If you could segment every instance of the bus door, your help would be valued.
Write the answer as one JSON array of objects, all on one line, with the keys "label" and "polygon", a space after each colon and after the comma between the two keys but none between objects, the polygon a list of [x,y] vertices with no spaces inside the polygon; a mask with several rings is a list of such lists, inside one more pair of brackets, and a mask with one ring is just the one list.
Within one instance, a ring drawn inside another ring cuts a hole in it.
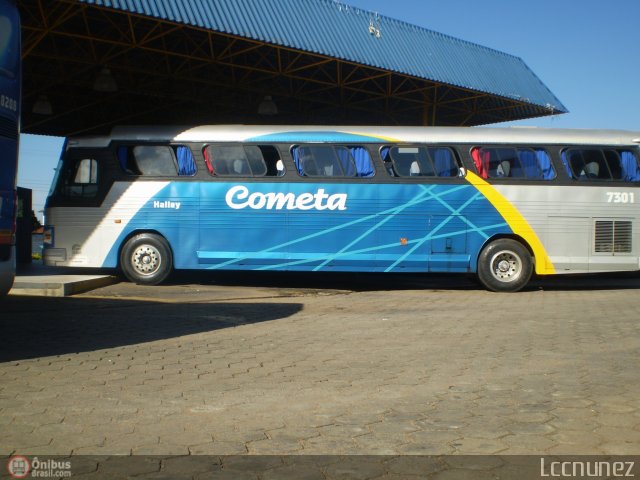
[{"label": "bus door", "polygon": [[[52,250],[44,254],[55,255],[61,261],[66,261],[68,265],[89,266],[102,266],[90,264],[91,260],[95,255],[95,247],[88,246],[91,238],[95,244],[98,237],[107,238],[110,225],[103,221],[109,210],[109,205],[105,205],[103,201],[110,185],[107,179],[110,175],[105,172],[113,162],[113,155],[105,149],[78,149],[67,150],[56,174],[55,183],[47,200],[47,225],[48,237],[52,240],[45,245]],[[62,252],[55,249],[60,245],[70,246]],[[100,246],[101,250],[107,248],[106,244]],[[58,225],[65,227],[57,229]],[[98,234],[98,227],[102,228]]]}]

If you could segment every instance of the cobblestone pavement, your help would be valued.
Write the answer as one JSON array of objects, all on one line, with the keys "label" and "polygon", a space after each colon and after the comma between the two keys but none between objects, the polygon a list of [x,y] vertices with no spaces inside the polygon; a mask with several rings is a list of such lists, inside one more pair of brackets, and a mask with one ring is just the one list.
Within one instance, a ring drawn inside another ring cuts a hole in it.
[{"label": "cobblestone pavement", "polygon": [[640,453],[640,279],[636,276],[548,280],[518,294],[495,294],[480,289],[463,277],[352,276],[296,276],[277,278],[277,282],[240,276],[222,285],[181,283],[151,288],[124,283],[69,298],[8,297],[0,305],[0,454],[79,455],[234,455],[461,454],[581,454],[631,455]]}]

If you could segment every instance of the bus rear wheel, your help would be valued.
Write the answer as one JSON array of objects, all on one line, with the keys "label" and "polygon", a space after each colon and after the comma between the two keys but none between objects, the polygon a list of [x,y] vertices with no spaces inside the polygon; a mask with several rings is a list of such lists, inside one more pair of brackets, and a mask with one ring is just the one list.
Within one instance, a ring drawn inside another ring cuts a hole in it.
[{"label": "bus rear wheel", "polygon": [[168,244],[164,238],[158,235],[149,233],[142,233],[134,236],[127,241],[121,251],[120,260],[121,269],[127,279],[134,283],[146,285],[156,285],[162,282],[168,277],[172,270],[173,266],[173,262],[171,250]]},{"label": "bus rear wheel", "polygon": [[511,239],[498,239],[488,244],[482,251],[478,260],[478,277],[483,286],[492,291],[501,292],[517,292],[527,285],[533,273],[533,260],[528,250],[518,241]]}]

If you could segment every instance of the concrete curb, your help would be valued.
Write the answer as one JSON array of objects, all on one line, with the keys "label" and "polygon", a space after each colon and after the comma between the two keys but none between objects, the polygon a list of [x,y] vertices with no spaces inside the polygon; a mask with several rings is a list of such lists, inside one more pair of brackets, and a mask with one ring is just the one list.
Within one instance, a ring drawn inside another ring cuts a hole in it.
[{"label": "concrete curb", "polygon": [[73,295],[120,282],[118,277],[113,275],[61,275],[20,275],[16,276],[13,287],[9,294],[14,295],[37,296],[62,297]]}]

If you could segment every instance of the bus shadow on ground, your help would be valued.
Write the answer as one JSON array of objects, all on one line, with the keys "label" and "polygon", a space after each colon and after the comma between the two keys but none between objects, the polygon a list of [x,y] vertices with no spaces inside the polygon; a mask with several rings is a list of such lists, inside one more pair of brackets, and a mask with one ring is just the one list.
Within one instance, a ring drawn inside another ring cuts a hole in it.
[{"label": "bus shadow on ground", "polygon": [[472,290],[481,288],[473,276],[462,274],[381,273],[318,272],[296,272],[238,271],[214,272],[185,271],[175,273],[170,280],[174,284],[197,283],[203,285],[216,286],[260,287],[273,288],[328,290],[347,290],[357,292],[426,289],[462,290]]},{"label": "bus shadow on ground", "polygon": [[559,291],[582,291],[598,290],[602,291],[609,290],[627,290],[640,289],[640,274],[637,272],[618,272],[614,273],[572,274],[534,277],[524,291],[530,290]]},{"label": "bus shadow on ground", "polygon": [[298,303],[237,303],[227,302],[205,303],[173,303],[105,298],[63,298],[10,296],[1,301],[2,314],[0,318],[0,362],[4,362],[106,349],[172,338],[286,318],[296,314],[304,307]]},{"label": "bus shadow on ground", "polygon": [[[171,279],[172,285],[182,285],[192,283],[210,286],[267,287],[273,288],[326,289],[348,290],[356,292],[414,290],[481,291],[486,291],[474,274],[444,273],[350,273],[326,272],[253,272],[241,271],[215,272],[184,271],[175,274]],[[636,272],[618,272],[614,273],[557,275],[549,276],[534,276],[529,283],[522,291],[604,290],[623,289],[640,289],[640,274]]]}]

